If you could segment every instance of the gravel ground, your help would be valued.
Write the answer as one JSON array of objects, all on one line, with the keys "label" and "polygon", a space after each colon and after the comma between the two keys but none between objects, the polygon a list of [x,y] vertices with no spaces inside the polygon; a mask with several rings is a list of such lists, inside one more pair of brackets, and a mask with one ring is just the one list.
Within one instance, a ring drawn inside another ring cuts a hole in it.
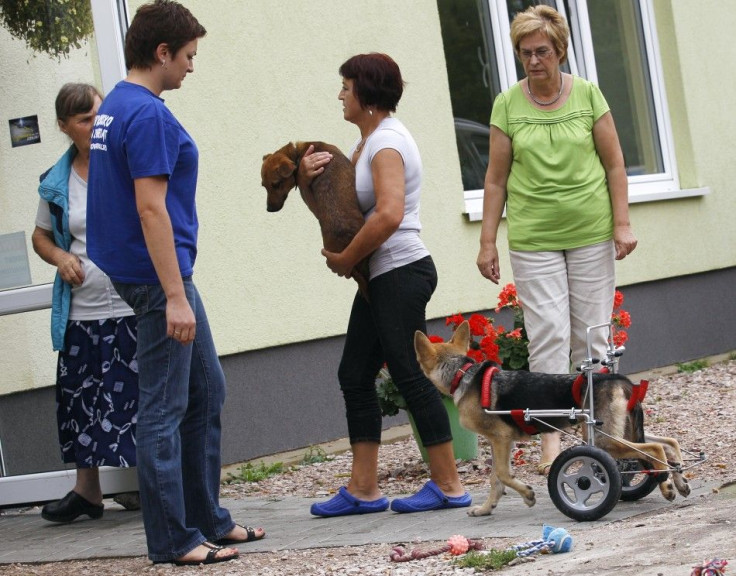
[{"label": "gravel ground", "polygon": [[[731,563],[736,563],[732,521],[736,512],[736,498],[723,496],[733,490],[729,487],[720,495],[688,501],[646,518],[638,517],[586,529],[573,554],[538,557],[534,563],[503,568],[508,575],[537,573],[546,576],[569,574],[647,574],[667,576],[686,573],[661,567],[689,561],[689,543],[709,539],[731,554]],[[447,555],[434,556],[418,561],[396,564],[389,561],[390,545],[371,545],[357,547],[303,550],[268,553],[248,553],[243,549],[238,560],[205,567],[180,568],[169,565],[153,565],[143,557],[40,564],[0,565],[0,576],[75,574],[79,576],[96,575],[224,575],[254,573],[266,576],[307,575],[354,575],[429,576],[473,574],[475,570],[458,568]],[[651,379],[645,406],[647,432],[679,438],[682,448],[696,455],[703,451],[708,458],[703,464],[685,472],[687,476],[726,486],[736,481],[734,445],[736,438],[736,359],[693,373],[662,375]],[[223,485],[222,495],[231,498],[282,496],[327,497],[347,482],[351,454],[344,452],[316,464],[292,466],[288,471],[257,483]],[[380,450],[380,483],[386,496],[415,492],[428,478],[427,468],[421,461],[416,443],[411,438],[382,446]],[[490,447],[481,439],[477,460],[458,463],[464,485],[474,492],[485,490],[490,464]],[[545,483],[534,471],[539,455],[539,442],[532,440],[522,446],[514,470],[517,477],[541,489]],[[618,539],[628,529],[636,538],[633,546],[596,547],[596,542]],[[515,543],[501,539],[485,539],[484,547],[502,549]],[[421,549],[437,548],[445,542],[423,543]],[[644,566],[658,569],[638,572]]]}]

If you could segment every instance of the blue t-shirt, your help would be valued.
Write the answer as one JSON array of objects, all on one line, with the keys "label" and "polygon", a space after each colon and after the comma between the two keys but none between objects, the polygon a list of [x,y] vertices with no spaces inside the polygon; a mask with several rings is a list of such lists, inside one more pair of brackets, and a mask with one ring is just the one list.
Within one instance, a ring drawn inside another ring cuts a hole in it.
[{"label": "blue t-shirt", "polygon": [[87,228],[88,255],[94,263],[115,281],[134,284],[158,284],[159,280],[148,252],[136,206],[134,179],[163,175],[168,177],[166,204],[172,225],[179,268],[183,277],[191,276],[196,256],[198,225],[195,198],[198,169],[198,150],[193,140],[165,105],[163,100],[142,86],[121,80],[100,105],[92,133],[88,185]]}]

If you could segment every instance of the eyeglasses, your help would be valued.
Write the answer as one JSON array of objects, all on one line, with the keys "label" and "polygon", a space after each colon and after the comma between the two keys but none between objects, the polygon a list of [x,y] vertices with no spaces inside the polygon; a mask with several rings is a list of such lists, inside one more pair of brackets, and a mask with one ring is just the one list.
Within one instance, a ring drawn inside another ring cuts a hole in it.
[{"label": "eyeglasses", "polygon": [[543,47],[533,51],[527,50],[520,50],[520,55],[522,60],[531,60],[532,56],[536,56],[538,60],[543,60],[550,57],[554,52],[553,50],[547,47]]}]

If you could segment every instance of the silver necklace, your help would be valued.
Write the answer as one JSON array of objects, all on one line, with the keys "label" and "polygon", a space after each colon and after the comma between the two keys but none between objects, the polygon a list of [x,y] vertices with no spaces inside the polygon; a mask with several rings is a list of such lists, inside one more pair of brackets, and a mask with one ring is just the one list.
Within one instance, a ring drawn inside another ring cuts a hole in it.
[{"label": "silver necklace", "polygon": [[553,104],[557,102],[561,97],[563,91],[564,83],[564,79],[561,73],[560,76],[560,86],[559,91],[556,97],[549,101],[545,102],[536,99],[531,90],[531,86],[529,81],[527,78],[527,91],[532,101],[538,105],[543,106],[548,106]]}]

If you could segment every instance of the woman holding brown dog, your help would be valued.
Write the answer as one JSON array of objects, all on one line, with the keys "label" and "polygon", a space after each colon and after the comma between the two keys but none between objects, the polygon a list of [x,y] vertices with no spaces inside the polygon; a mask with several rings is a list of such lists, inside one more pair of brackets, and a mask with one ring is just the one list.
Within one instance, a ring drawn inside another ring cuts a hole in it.
[{"label": "woman holding brown dog", "polygon": [[[506,205],[511,265],[529,340],[529,370],[550,373],[568,373],[586,357],[586,327],[607,323],[611,316],[615,287],[614,260],[621,260],[638,245],[629,221],[627,179],[622,151],[608,104],[596,84],[563,72],[559,66],[566,61],[569,31],[566,21],[556,10],[540,4],[517,15],[511,25],[511,41],[527,76],[495,99],[491,115],[489,163],[485,181],[483,217],[477,266],[483,276],[498,284],[500,271],[496,237],[503,210]],[[552,461],[560,452],[560,434],[544,434],[539,472],[546,475]],[[604,332],[595,332],[594,355],[604,357],[606,344]]]},{"label": "woman holding brown dog", "polygon": [[[401,122],[392,117],[403,91],[403,82],[398,65],[386,54],[371,53],[353,56],[341,66],[342,88],[339,94],[345,119],[359,127],[360,136],[348,154],[356,168],[356,187],[360,206],[365,216],[365,224],[342,253],[322,252],[331,271],[348,278],[354,266],[364,258],[370,256],[369,302],[357,292],[354,300],[338,375],[344,398],[353,458],[350,481],[331,500],[312,505],[311,514],[326,517],[381,512],[390,506],[378,487],[377,471],[382,419],[375,387],[376,375],[385,362],[394,381],[408,404],[429,457],[431,478],[419,492],[409,497],[392,500],[391,509],[397,512],[414,512],[470,506],[471,497],[463,488],[456,470],[448,417],[438,391],[423,374],[417,362],[413,345],[415,330],[426,331],[425,310],[437,284],[437,273],[431,257],[420,238],[419,205],[422,165],[418,149],[411,135]],[[300,170],[308,179],[318,175],[330,158],[329,153],[315,153],[304,156]]]}]

